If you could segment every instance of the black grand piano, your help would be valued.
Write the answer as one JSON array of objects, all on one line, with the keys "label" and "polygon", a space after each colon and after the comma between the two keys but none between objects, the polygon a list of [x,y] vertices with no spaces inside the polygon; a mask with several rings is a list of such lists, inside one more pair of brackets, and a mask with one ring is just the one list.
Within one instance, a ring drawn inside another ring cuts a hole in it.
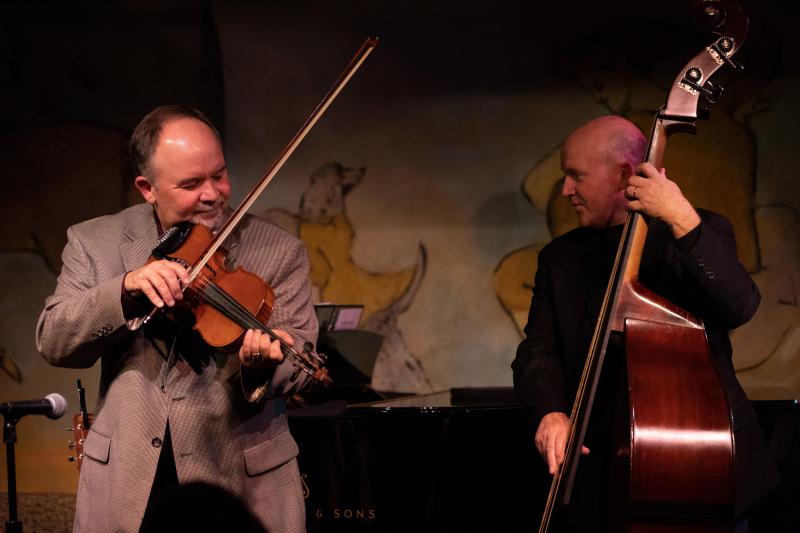
[{"label": "black grand piano", "polygon": [[[524,410],[510,388],[456,388],[429,394],[396,396],[374,391],[367,385],[371,368],[363,354],[365,345],[377,354],[376,340],[361,332],[341,332],[321,334],[319,348],[329,355],[329,368],[337,385],[315,397],[301,408],[289,409],[290,428],[300,447],[299,463],[306,497],[308,531],[375,532],[425,531],[446,532],[478,531],[535,532],[551,480],[533,445],[533,432]],[[786,401],[754,402],[766,438],[784,481],[750,516],[750,533],[800,532],[800,433],[800,401]]]},{"label": "black grand piano", "polygon": [[[347,532],[405,532],[409,531],[454,532],[473,531],[534,532],[547,494],[549,478],[533,446],[532,436],[523,409],[515,400],[511,389],[454,389],[425,395],[404,397],[361,404],[323,406],[321,410],[290,410],[290,428],[300,447],[299,464],[304,483],[308,530]],[[750,520],[750,533],[800,532],[800,518],[797,504],[800,493],[800,404],[796,401],[753,402],[784,481],[752,514]]]},{"label": "black grand piano", "polygon": [[[337,411],[324,413],[314,409],[290,411],[290,428],[301,448],[299,461],[306,492],[308,531],[531,531],[535,529],[541,492],[544,468],[535,451],[524,413],[510,389],[452,389],[436,393],[351,405]],[[321,409],[335,409],[345,406],[328,405]]]}]

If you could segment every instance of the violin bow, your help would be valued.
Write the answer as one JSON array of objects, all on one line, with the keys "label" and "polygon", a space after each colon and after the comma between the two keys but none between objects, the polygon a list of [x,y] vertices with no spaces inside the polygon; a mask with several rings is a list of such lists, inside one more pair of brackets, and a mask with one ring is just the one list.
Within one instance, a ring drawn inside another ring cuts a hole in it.
[{"label": "violin bow", "polygon": [[[221,245],[234,230],[249,209],[284,165],[306,136],[319,120],[378,44],[378,37],[368,37],[358,50],[340,75],[288,144],[267,169],[258,183],[247,195],[225,223],[198,260],[189,270],[190,284],[200,275],[204,267],[217,251]],[[161,309],[156,307],[145,317],[141,324],[146,324]]]}]

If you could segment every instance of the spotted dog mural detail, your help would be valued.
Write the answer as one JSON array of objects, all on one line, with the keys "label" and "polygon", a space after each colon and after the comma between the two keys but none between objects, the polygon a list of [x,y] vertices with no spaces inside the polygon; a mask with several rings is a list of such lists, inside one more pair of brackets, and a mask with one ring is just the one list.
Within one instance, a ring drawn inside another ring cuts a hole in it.
[{"label": "spotted dog mural detail", "polygon": [[308,186],[302,194],[298,215],[279,209],[272,209],[265,214],[266,218],[301,238],[308,248],[310,263],[310,276],[319,301],[344,304],[362,304],[365,308],[360,328],[383,335],[384,340],[373,371],[372,386],[379,390],[391,390],[409,392],[427,392],[433,388],[419,360],[408,348],[398,325],[398,317],[411,306],[425,275],[427,260],[426,248],[421,243],[414,265],[395,272],[371,272],[356,264],[351,255],[355,231],[346,213],[345,196],[364,179],[365,168],[349,168],[335,162],[323,166],[312,174]]}]

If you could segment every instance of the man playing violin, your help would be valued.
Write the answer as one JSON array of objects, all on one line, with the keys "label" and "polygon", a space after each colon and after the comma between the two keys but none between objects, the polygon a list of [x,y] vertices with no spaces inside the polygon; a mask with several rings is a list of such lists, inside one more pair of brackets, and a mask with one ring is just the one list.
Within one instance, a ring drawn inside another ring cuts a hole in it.
[{"label": "man playing violin", "polygon": [[[147,261],[161,234],[185,220],[218,231],[229,215],[227,203],[231,190],[220,137],[212,123],[198,110],[177,106],[163,106],[146,115],[133,132],[128,148],[137,174],[134,184],[147,202],[70,227],[55,293],[47,299],[36,332],[37,348],[52,365],[84,369],[101,360],[101,380],[95,421],[85,441],[75,521],[75,531],[136,531],[165,494],[179,485],[197,481],[218,485],[239,496],[269,531],[304,531],[305,525],[304,501],[296,459],[298,448],[288,431],[283,397],[303,388],[308,378],[295,375],[278,342],[260,330],[247,330],[235,354],[226,354],[207,346],[191,328],[191,319],[181,312],[159,313],[143,327],[137,327],[153,308],[177,310],[190,280],[185,266],[169,260]],[[307,253],[301,241],[259,218],[247,215],[224,244],[229,265],[246,269],[263,279],[275,292],[274,310],[267,324],[286,344],[298,346],[315,342],[318,327],[311,300]]]},{"label": "man playing violin", "polygon": [[[606,116],[588,122],[571,133],[562,146],[563,185],[560,193],[571,201],[581,227],[553,240],[540,252],[525,337],[512,364],[515,390],[533,415],[536,446],[552,475],[563,461],[570,425],[570,413],[628,210],[645,214],[649,229],[639,276],[644,285],[704,320],[709,343],[733,412],[736,447],[736,513],[741,515],[777,482],[777,472],[769,459],[754,412],[734,375],[728,331],[750,320],[761,299],[757,288],[737,258],[732,225],[723,216],[694,208],[664,172],[647,163],[641,164],[648,144],[636,125],[620,117]],[[569,510],[563,517],[566,530],[582,531],[605,530],[608,520],[606,504],[615,398],[620,384],[614,358],[606,358],[579,464]]]}]

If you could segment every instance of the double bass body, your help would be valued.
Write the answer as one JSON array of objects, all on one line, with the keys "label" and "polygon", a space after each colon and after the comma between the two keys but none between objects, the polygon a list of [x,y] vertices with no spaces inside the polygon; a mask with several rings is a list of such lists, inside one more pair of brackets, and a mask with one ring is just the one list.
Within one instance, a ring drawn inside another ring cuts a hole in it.
[{"label": "double bass body", "polygon": [[734,445],[729,406],[722,383],[709,348],[702,322],[634,281],[620,294],[618,317],[624,317],[623,331],[626,368],[624,397],[618,417],[619,430],[614,446],[618,496],[622,498],[611,517],[625,524],[624,530],[634,532],[657,531],[730,531],[734,496]]},{"label": "double bass body", "polygon": [[[701,321],[682,308],[646,289],[638,279],[648,228],[641,214],[632,212],[628,214],[571,413],[564,461],[554,475],[539,531],[547,532],[555,505],[568,503],[604,362],[609,358],[625,357],[614,427],[612,478],[615,482],[610,509],[612,531],[651,532],[731,531],[733,526],[735,446],[730,406]],[[689,61],[674,80],[666,103],[656,116],[645,161],[662,169],[667,140],[675,132],[694,132],[698,115],[721,94],[721,89],[708,80],[721,67],[741,68],[731,59],[747,37],[748,19],[739,6],[730,2],[707,0],[695,3],[697,17],[716,35],[712,43]],[[622,337],[621,343],[609,343],[612,337]]]}]

